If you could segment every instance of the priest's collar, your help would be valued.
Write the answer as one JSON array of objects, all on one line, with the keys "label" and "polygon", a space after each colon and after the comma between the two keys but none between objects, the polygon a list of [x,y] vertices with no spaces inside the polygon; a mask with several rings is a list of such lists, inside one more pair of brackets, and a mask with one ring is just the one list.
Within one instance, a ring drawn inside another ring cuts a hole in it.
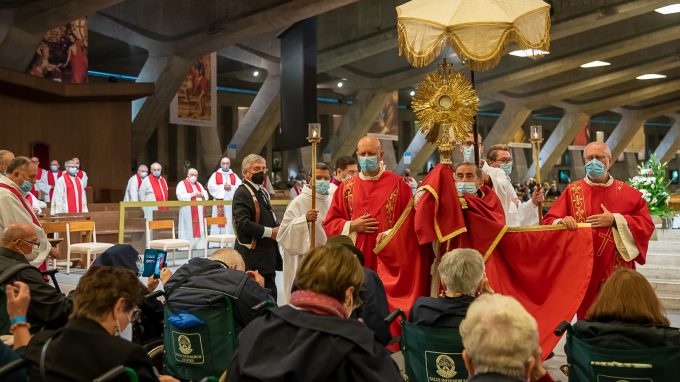
[{"label": "priest's collar", "polygon": [[608,187],[612,185],[614,180],[614,179],[608,172],[608,178],[607,182],[603,183],[596,183],[591,181],[587,175],[584,179],[584,180],[589,186],[598,187]]},{"label": "priest's collar", "polygon": [[377,175],[373,176],[365,175],[362,170],[359,172],[359,176],[361,180],[368,180],[375,181],[380,179],[385,170],[385,168],[384,166],[380,166],[380,170]]}]

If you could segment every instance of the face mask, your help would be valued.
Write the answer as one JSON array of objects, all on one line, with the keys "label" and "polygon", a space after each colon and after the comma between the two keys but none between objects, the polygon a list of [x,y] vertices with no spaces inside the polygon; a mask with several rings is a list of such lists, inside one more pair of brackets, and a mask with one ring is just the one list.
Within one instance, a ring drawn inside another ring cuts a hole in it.
[{"label": "face mask", "polygon": [[326,180],[317,180],[316,183],[316,189],[317,193],[324,195],[328,195],[329,191],[330,181]]},{"label": "face mask", "polygon": [[75,176],[77,174],[78,170],[77,168],[71,167],[69,169],[68,167],[68,172],[71,176]]},{"label": "face mask", "polygon": [[146,178],[148,176],[148,172],[146,171],[144,171],[140,173],[140,177],[142,178]]},{"label": "face mask", "polygon": [[477,192],[477,187],[475,182],[456,182],[457,187],[459,194],[473,194]]},{"label": "face mask", "polygon": [[20,186],[20,190],[24,193],[28,193],[32,190],[33,186],[33,182],[32,184],[30,181],[24,180]]},{"label": "face mask", "polygon": [[259,185],[260,185],[264,182],[265,176],[264,172],[262,170],[261,172],[255,173],[252,175],[251,180],[254,184]]},{"label": "face mask", "polygon": [[227,172],[229,170],[230,166],[231,165],[222,165],[221,168],[223,172]]},{"label": "face mask", "polygon": [[365,157],[361,156],[363,157],[359,157],[359,163],[362,170],[369,172],[373,172],[377,170],[379,164],[377,156],[373,156]]},{"label": "face mask", "polygon": [[159,170],[152,170],[152,174],[156,177],[157,177],[157,178],[161,176],[161,171]]},{"label": "face mask", "polygon": [[[27,254],[22,251],[17,247],[16,250],[24,256],[25,256],[28,262],[31,262],[35,260],[39,255],[39,249],[35,247],[35,246],[31,244],[31,252]],[[23,241],[20,242],[24,243]]]},{"label": "face mask", "polygon": [[474,163],[474,146],[465,146],[464,149],[463,154],[465,162]]},{"label": "face mask", "polygon": [[50,168],[52,172],[57,172],[59,168],[59,166],[57,165],[51,165]]},{"label": "face mask", "polygon": [[503,163],[505,164],[501,164],[500,168],[505,172],[505,174],[509,176],[511,174],[512,170],[512,164],[510,163]]},{"label": "face mask", "polygon": [[602,178],[606,173],[605,165],[597,159],[593,159],[585,165],[585,170],[589,178],[593,179]]},{"label": "face mask", "polygon": [[190,175],[189,180],[192,184],[195,183],[196,183],[197,179],[197,177],[195,176],[191,176]]}]

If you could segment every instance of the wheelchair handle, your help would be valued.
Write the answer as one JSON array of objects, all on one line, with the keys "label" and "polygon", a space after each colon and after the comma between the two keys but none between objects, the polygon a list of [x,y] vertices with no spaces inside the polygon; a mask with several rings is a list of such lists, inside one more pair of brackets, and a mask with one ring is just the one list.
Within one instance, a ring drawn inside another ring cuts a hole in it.
[{"label": "wheelchair handle", "polygon": [[164,295],[165,291],[163,290],[157,290],[146,295],[145,298],[147,300],[153,300]]},{"label": "wheelchair handle", "polygon": [[570,323],[566,321],[562,321],[557,327],[554,331],[555,336],[562,336],[565,332],[569,331],[573,328],[572,327]]},{"label": "wheelchair handle", "polygon": [[93,382],[106,382],[112,380],[118,376],[124,374],[122,373],[126,373],[125,367],[124,365],[120,365],[120,366],[115,367],[107,372],[94,379],[93,378]]},{"label": "wheelchair handle", "polygon": [[15,372],[28,366],[28,361],[22,358],[20,358],[3,365],[0,369],[0,377],[6,377],[11,374]]},{"label": "wheelchair handle", "polygon": [[397,308],[388,315],[384,320],[385,324],[391,324],[397,317],[401,316],[402,320],[406,320],[406,316],[403,310],[399,308]]}]

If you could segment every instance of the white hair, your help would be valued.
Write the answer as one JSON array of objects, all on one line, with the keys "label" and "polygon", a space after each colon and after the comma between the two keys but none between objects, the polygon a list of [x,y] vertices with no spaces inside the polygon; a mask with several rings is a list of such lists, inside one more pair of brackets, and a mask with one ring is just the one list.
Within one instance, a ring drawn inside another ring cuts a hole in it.
[{"label": "white hair", "polygon": [[243,259],[239,252],[231,248],[223,248],[214,252],[209,258],[214,261],[219,261],[223,263],[228,267],[235,270],[245,271],[245,264]]},{"label": "white hair", "polygon": [[250,170],[253,164],[261,162],[265,162],[266,164],[266,160],[261,156],[256,154],[249,154],[243,159],[241,169],[243,170],[241,171]]},{"label": "white hair", "polygon": [[529,360],[534,354],[538,346],[538,336],[536,320],[526,311],[518,301],[511,297],[497,294],[489,295],[485,294],[477,298],[470,306],[464,319],[459,328],[465,350],[474,368],[476,373],[496,373],[512,377],[525,377]]},{"label": "white hair", "polygon": [[72,160],[68,160],[66,161],[65,161],[64,165],[66,166],[64,167],[69,166],[74,166],[76,165],[74,161]]},{"label": "white hair", "polygon": [[148,170],[147,166],[144,164],[142,164],[138,166],[138,171],[143,169],[143,168]]},{"label": "white hair", "polygon": [[474,296],[477,288],[483,277],[485,268],[481,253],[474,249],[464,248],[458,248],[444,254],[438,267],[438,271],[445,286],[448,291],[456,292]]},{"label": "white hair", "polygon": [[198,175],[198,173],[197,169],[193,168],[189,168],[187,171],[187,177],[189,173],[193,171],[195,171]]}]

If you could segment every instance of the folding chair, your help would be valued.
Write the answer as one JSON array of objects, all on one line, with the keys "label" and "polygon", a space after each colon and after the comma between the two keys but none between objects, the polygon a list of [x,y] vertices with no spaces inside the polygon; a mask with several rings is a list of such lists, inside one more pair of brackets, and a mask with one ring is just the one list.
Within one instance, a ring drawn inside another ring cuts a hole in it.
[{"label": "folding chair", "polygon": [[[92,255],[97,256],[113,246],[113,244],[97,242],[96,235],[96,226],[94,221],[74,221],[66,223],[67,259],[67,266],[66,273],[70,274],[71,254],[87,254],[87,260],[84,268],[88,269],[93,260]],[[91,238],[92,241],[87,241],[81,243],[71,244],[70,233],[77,232],[79,233],[86,232],[88,240]]]},{"label": "folding chair", "polygon": [[210,243],[219,243],[219,248],[223,248],[227,246],[227,244],[234,244],[236,239],[235,235],[227,234],[209,235],[209,225],[227,225],[227,217],[205,217],[204,220],[204,225],[206,241],[204,256],[206,257],[208,256],[207,252]]},{"label": "folding chair", "polygon": [[[176,239],[175,230],[175,225],[174,220],[153,220],[146,222],[146,234],[147,248],[158,249],[165,251],[172,250],[172,265],[175,266],[175,254],[176,250],[186,248],[188,251],[188,258],[192,259],[191,241],[180,239]],[[151,240],[153,230],[164,230],[170,229],[172,233],[172,239],[163,239]]]}]

